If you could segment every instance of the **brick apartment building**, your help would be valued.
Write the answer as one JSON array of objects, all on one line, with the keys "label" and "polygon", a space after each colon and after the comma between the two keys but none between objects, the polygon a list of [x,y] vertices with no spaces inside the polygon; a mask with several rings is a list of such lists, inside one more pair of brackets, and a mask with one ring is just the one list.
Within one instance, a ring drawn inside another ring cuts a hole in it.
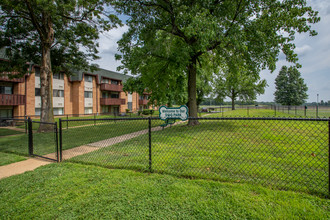
[{"label": "brick apartment building", "polygon": [[[92,73],[86,72],[76,72],[74,76],[68,77],[65,73],[53,74],[53,105],[54,115],[78,114],[80,115],[84,114],[105,113],[115,114],[126,112],[126,108],[133,112],[153,107],[148,105],[148,94],[138,94],[134,92],[126,94],[123,90],[123,83],[130,77],[119,73],[100,69]],[[16,79],[10,79],[5,76],[0,77],[0,117],[6,117],[29,116],[40,115],[41,106],[40,87],[40,67],[34,66],[31,73],[26,75],[22,78]]]}]

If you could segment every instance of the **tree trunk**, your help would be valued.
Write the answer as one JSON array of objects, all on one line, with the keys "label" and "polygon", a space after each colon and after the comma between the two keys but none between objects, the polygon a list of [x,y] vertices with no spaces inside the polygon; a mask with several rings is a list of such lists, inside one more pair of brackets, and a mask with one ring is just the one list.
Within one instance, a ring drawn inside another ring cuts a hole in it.
[{"label": "tree trunk", "polygon": [[[196,85],[197,87],[196,78],[196,72],[197,74],[196,63],[197,61],[195,57],[194,56],[191,60],[191,62],[188,67],[188,101],[189,117],[197,117],[197,112],[198,114],[197,107],[197,94]],[[188,125],[191,126],[197,125],[199,124],[198,120],[189,120],[189,121]]]},{"label": "tree trunk", "polygon": [[[47,14],[43,14],[43,26],[46,34],[43,36],[41,36],[42,54],[41,66],[40,75],[40,84],[41,106],[41,113],[40,120],[41,122],[54,123],[53,106],[53,98],[52,79],[53,75],[52,73],[50,51],[51,53],[51,46],[53,42],[54,38],[54,32],[52,26],[52,22],[50,16]],[[47,132],[53,130],[54,126],[50,124],[41,124],[37,132]]]}]

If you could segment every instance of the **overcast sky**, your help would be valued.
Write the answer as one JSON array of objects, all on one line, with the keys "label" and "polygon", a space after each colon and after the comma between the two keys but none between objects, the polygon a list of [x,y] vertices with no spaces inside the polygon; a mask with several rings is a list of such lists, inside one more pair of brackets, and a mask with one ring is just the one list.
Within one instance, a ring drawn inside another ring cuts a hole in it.
[{"label": "overcast sky", "polygon": [[[313,26],[318,33],[318,35],[314,37],[310,37],[307,33],[303,34],[297,35],[295,41],[297,54],[299,58],[299,63],[303,65],[300,71],[309,89],[308,92],[309,97],[307,101],[310,102],[316,102],[317,98],[317,94],[319,94],[319,101],[322,100],[326,101],[330,100],[330,0],[308,0],[307,3],[315,10],[319,11],[319,16],[322,18],[320,22]],[[101,36],[100,41],[99,55],[101,59],[95,62],[102,68],[109,70],[116,71],[121,62],[115,61],[114,55],[117,53],[117,42],[128,28],[125,26],[114,30],[113,30],[106,34]],[[273,101],[275,88],[274,81],[280,69],[283,65],[292,65],[285,61],[285,55],[280,55],[276,70],[272,73],[269,71],[261,71],[261,78],[266,79],[268,84],[264,94],[259,96],[256,100],[260,101]]]}]

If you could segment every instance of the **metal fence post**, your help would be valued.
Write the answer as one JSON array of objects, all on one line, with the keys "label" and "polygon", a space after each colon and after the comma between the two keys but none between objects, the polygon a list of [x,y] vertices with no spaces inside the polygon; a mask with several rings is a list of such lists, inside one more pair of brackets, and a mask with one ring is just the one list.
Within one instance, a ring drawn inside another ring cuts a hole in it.
[{"label": "metal fence post", "polygon": [[328,188],[329,198],[330,196],[330,118],[329,116],[328,125]]},{"label": "metal fence post", "polygon": [[316,118],[318,118],[318,104],[316,107]]},{"label": "metal fence post", "polygon": [[304,111],[304,117],[306,117],[307,110],[307,106],[305,106]]},{"label": "metal fence post", "polygon": [[26,135],[28,133],[28,129],[27,116],[24,116],[25,130]]},{"label": "metal fence post", "polygon": [[249,106],[247,106],[247,114],[249,117]]},{"label": "metal fence post", "polygon": [[58,131],[57,122],[55,122],[55,124],[53,125],[55,125],[54,129],[55,131],[55,135],[56,149],[56,159],[58,163],[59,161],[59,153],[58,138]]},{"label": "metal fence post", "polygon": [[68,129],[68,114],[67,117],[67,122],[66,120],[67,124],[66,122],[67,126],[67,131]]},{"label": "metal fence post", "polygon": [[96,124],[96,114],[94,112],[94,127]]},{"label": "metal fence post", "polygon": [[276,117],[276,105],[274,105],[275,115]]},{"label": "metal fence post", "polygon": [[62,155],[63,157],[62,152],[62,120],[60,117],[59,122],[59,157],[58,159],[60,163],[62,160]]},{"label": "metal fence post", "polygon": [[30,117],[28,119],[28,137],[29,155],[32,156],[33,154],[33,138],[32,125],[32,121]]},{"label": "metal fence post", "polygon": [[149,134],[149,172],[152,172],[152,156],[151,141],[151,118],[150,116],[148,120]]}]

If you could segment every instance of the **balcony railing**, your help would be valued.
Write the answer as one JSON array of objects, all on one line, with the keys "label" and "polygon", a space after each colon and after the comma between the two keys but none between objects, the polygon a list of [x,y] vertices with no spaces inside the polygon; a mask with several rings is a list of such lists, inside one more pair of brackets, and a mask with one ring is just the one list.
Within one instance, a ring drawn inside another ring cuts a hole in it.
[{"label": "balcony railing", "polygon": [[149,100],[148,100],[142,99],[144,100],[139,100],[139,105],[148,105]]},{"label": "balcony railing", "polygon": [[101,98],[100,103],[102,105],[124,105],[126,103],[125,99],[115,98]]},{"label": "balcony railing", "polygon": [[2,75],[1,77],[0,75],[0,81],[13,82],[21,83],[24,82],[24,78],[15,78],[11,79],[7,76],[6,75]]},{"label": "balcony railing", "polygon": [[118,85],[112,84],[102,83],[101,86],[101,90],[104,91],[115,91],[119,92],[123,91],[123,85]]},{"label": "balcony railing", "polygon": [[25,95],[8,94],[0,94],[0,107],[1,105],[5,106],[9,106],[24,105],[25,103]]}]

